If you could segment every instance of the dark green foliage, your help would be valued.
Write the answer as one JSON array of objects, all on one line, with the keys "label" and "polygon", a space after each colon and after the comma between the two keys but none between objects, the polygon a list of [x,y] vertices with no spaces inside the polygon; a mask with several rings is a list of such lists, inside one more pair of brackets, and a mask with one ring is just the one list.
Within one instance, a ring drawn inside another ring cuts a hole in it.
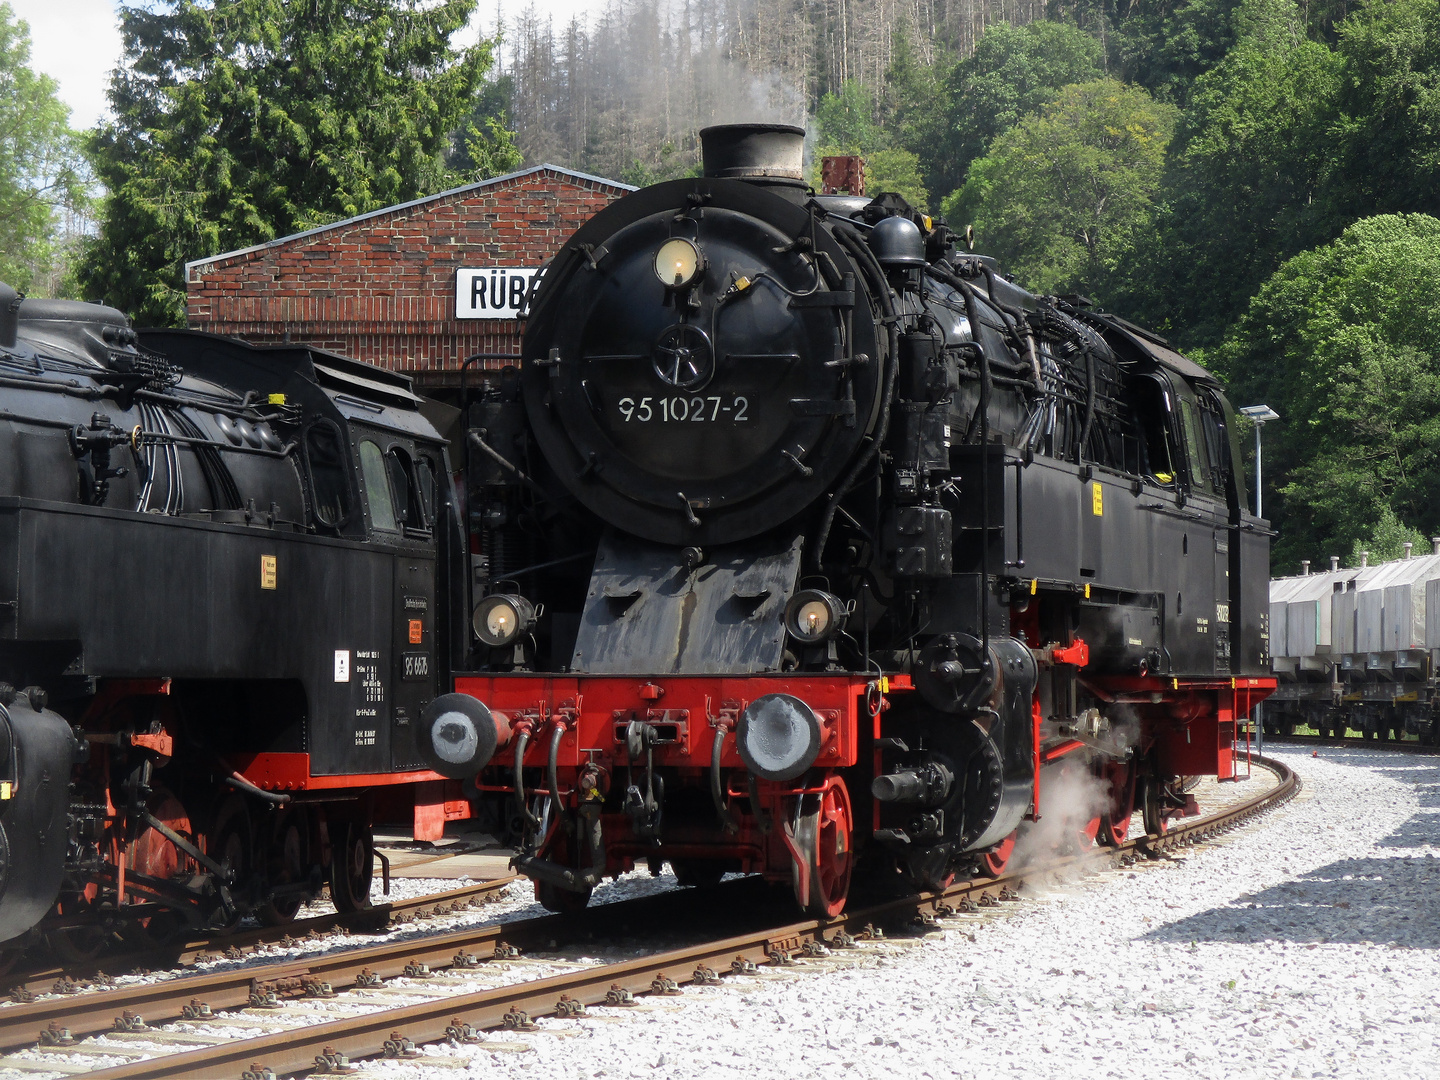
[{"label": "dark green foliage", "polygon": [[1155,231],[1139,240],[1131,261],[1129,287],[1116,286],[1116,304],[1137,312],[1152,325],[1192,347],[1217,344],[1254,293],[1284,259],[1337,233],[1315,202],[1332,155],[1333,100],[1343,75],[1339,58],[1324,46],[1307,40],[1291,0],[1251,0],[1240,17],[1245,29],[1239,42],[1216,68],[1198,80],[1170,153]]},{"label": "dark green foliage", "polygon": [[1218,64],[1236,41],[1234,16],[1240,0],[1192,0],[1179,4],[1164,0],[1137,0],[1129,6],[1125,17],[1116,30],[1122,71],[1128,80],[1143,85],[1158,97],[1182,105],[1187,104],[1192,86],[1197,78]]},{"label": "dark green foliage", "polygon": [[1337,51],[1345,72],[1335,97],[1336,152],[1324,193],[1325,211],[1338,224],[1380,210],[1440,212],[1440,18],[1440,0],[1371,0],[1340,25]]},{"label": "dark green foliage", "polygon": [[98,174],[109,190],[103,225],[80,270],[87,296],[116,304],[145,324],[179,324],[184,318],[183,262],[259,242],[442,189],[450,179],[443,157],[490,61],[490,43],[457,53],[449,38],[469,20],[476,0],[213,0],[165,0],[120,9],[126,63],[112,78],[110,97],[116,120],[92,136],[91,149]]},{"label": "dark green foliage", "polygon": [[1350,550],[1356,540],[1370,537],[1386,513],[1431,533],[1440,532],[1440,319],[1440,219],[1417,214],[1376,216],[1354,223],[1334,242],[1291,258],[1266,282],[1213,360],[1230,382],[1236,403],[1265,402],[1282,416],[1265,429],[1266,514],[1280,524],[1281,534],[1274,547],[1274,565],[1283,568]]},{"label": "dark green foliage", "polygon": [[937,193],[950,193],[961,186],[971,162],[983,155],[991,140],[1055,99],[1060,88],[1101,77],[1101,46],[1093,36],[1071,26],[1038,21],[1021,28],[1000,24],[989,28],[971,56],[956,64],[941,82],[937,112],[930,127],[923,132],[924,142],[910,147],[918,152],[927,187]]}]

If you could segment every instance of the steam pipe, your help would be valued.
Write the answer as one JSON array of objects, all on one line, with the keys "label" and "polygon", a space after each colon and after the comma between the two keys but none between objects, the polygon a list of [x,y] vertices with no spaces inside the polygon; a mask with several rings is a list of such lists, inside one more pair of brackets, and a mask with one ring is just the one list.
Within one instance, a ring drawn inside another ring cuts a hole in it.
[{"label": "steam pipe", "polygon": [[710,784],[712,800],[725,831],[732,833],[738,832],[738,826],[725,805],[721,771],[721,758],[726,729],[717,725],[712,745],[710,773]]},{"label": "steam pipe", "polygon": [[918,801],[926,794],[927,786],[913,770],[901,773],[881,775],[874,778],[871,785],[872,795],[878,800],[884,802]]},{"label": "steam pipe", "polygon": [[541,822],[530,812],[526,803],[523,775],[523,761],[530,737],[531,725],[527,722],[517,726],[518,734],[514,759],[514,784],[518,809],[522,820],[528,828],[538,830]]},{"label": "steam pipe", "polygon": [[988,460],[989,454],[989,431],[988,418],[992,380],[988,357],[982,344],[973,337],[979,324],[974,288],[969,283],[952,276],[952,280],[959,285],[966,301],[967,316],[972,326],[972,341],[966,344],[976,353],[980,363],[980,402],[981,469],[980,484],[982,537],[980,550],[982,586],[979,599],[980,607],[979,617],[984,658],[989,658],[988,612],[990,523],[989,480]]},{"label": "steam pipe", "polygon": [[557,720],[550,742],[547,764],[547,778],[553,814],[557,823],[563,820],[565,809],[559,793],[558,776],[558,750],[566,730],[565,726]]},{"label": "steam pipe", "polygon": [[889,348],[883,380],[879,422],[872,443],[857,460],[833,493],[827,506],[811,552],[811,561],[818,570],[821,566],[824,548],[841,500],[849,491],[883,445],[888,434],[891,406],[898,369],[899,329],[894,297],[883,272],[870,249],[854,230],[847,226],[835,226],[835,235],[855,260],[880,302],[884,320],[888,325]]}]

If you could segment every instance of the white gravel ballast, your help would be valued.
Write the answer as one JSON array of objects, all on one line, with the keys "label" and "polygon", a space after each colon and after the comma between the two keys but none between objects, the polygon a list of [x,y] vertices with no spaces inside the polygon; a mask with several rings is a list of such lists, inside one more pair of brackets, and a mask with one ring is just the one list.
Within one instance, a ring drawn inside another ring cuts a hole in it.
[{"label": "white gravel ballast", "polygon": [[693,988],[653,1009],[577,1022],[541,1021],[553,1034],[528,1036],[529,1048],[467,1046],[453,1069],[370,1062],[370,1076],[657,1077],[952,1077],[1365,1077],[1440,1077],[1440,900],[1440,758],[1389,751],[1273,749],[1300,773],[1306,790],[1288,806],[1215,843],[1182,851],[1175,861],[1102,874],[1006,911],[1007,917],[929,936],[924,943],[880,953],[852,968],[731,980],[719,988]]}]

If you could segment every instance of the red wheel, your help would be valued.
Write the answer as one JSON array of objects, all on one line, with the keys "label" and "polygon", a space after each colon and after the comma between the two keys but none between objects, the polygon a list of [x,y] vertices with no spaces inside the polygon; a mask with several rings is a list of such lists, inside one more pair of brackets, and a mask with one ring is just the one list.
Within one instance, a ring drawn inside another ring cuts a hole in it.
[{"label": "red wheel", "polygon": [[1102,816],[1096,816],[1083,823],[1075,832],[1073,841],[1076,853],[1081,854],[1091,849],[1094,845],[1102,827]]},{"label": "red wheel", "polygon": [[811,917],[835,917],[845,908],[853,867],[853,818],[850,799],[843,779],[837,775],[826,776],[822,791],[818,794],[802,795],[794,832],[795,847],[807,859],[808,871],[804,884],[799,866],[793,866],[792,879],[799,904]]},{"label": "red wheel", "polygon": [[1134,810],[1135,778],[1130,766],[1123,764],[1112,764],[1104,767],[1103,772],[1109,787],[1109,803],[1101,817],[1097,839],[1103,846],[1120,847],[1129,835],[1131,818]]},{"label": "red wheel", "polygon": [[993,878],[1001,876],[1004,872],[1015,847],[1018,834],[1018,829],[988,851],[981,855],[979,861],[979,868],[981,872]]},{"label": "red wheel", "polygon": [[1102,815],[1097,839],[1100,844],[1110,847],[1119,847],[1125,842],[1129,834],[1131,812],[1126,812],[1123,817],[1110,813]]}]

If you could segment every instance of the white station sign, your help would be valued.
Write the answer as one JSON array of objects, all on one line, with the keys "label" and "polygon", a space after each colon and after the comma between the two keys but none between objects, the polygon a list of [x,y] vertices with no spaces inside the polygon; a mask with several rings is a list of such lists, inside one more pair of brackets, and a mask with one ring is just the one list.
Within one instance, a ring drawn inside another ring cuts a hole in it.
[{"label": "white station sign", "polygon": [[513,320],[525,317],[544,268],[516,267],[483,267],[457,269],[455,283],[455,318],[461,320]]}]

